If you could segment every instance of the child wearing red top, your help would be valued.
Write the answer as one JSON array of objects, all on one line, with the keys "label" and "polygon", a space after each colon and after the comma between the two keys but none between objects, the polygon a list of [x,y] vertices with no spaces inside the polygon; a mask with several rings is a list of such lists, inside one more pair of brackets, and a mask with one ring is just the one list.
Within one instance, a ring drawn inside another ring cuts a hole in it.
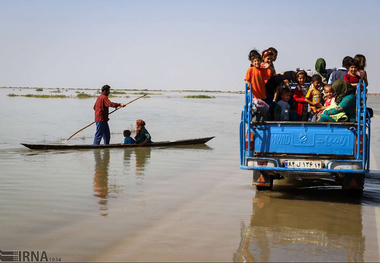
[{"label": "child wearing red top", "polygon": [[324,100],[324,105],[319,108],[318,117],[319,120],[321,114],[322,114],[324,110],[330,106],[335,103],[335,99],[334,92],[332,88],[332,85],[328,84],[324,86],[323,98]]},{"label": "child wearing red top", "polygon": [[295,102],[295,109],[300,116],[301,117],[301,121],[307,121],[308,119],[308,104],[313,104],[309,99],[305,98],[308,91],[308,87],[309,86],[305,85],[307,74],[305,71],[301,70],[302,71],[297,72],[296,77],[298,84],[295,88],[293,96],[293,98]]},{"label": "child wearing red top", "polygon": [[326,108],[328,107],[335,102],[335,99],[334,92],[331,85],[327,84],[324,88],[324,107]]},{"label": "child wearing red top", "polygon": [[262,68],[270,69],[272,74],[275,75],[276,75],[275,70],[273,63],[275,56],[275,54],[269,49],[267,49],[262,52],[262,62],[260,66]]},{"label": "child wearing red top", "polygon": [[360,79],[357,74],[358,70],[358,61],[354,59],[351,59],[349,63],[348,73],[346,75],[345,74],[343,79],[348,83],[355,87],[357,87],[356,86]]}]

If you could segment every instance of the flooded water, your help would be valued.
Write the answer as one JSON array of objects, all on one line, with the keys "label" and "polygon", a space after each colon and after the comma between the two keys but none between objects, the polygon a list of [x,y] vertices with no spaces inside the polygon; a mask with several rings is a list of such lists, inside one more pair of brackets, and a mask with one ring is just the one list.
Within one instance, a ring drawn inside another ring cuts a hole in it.
[{"label": "flooded water", "polygon": [[[61,143],[76,131],[93,121],[93,106],[95,99],[48,99],[8,97],[9,93],[22,94],[37,93],[33,90],[0,89],[0,165],[1,169],[0,206],[0,251],[46,251],[49,258],[59,258],[63,261],[315,261],[380,261],[379,237],[380,231],[380,165],[379,154],[380,136],[375,131],[380,128],[379,118],[373,118],[371,172],[366,179],[363,199],[358,200],[349,198],[336,186],[283,182],[272,192],[257,192],[251,184],[252,172],[239,170],[238,128],[244,96],[239,94],[213,93],[214,99],[185,99],[186,93],[164,92],[139,100],[110,115],[111,143],[123,142],[122,130],[133,127],[135,119],[143,118],[154,141],[172,140],[216,136],[205,145],[167,148],[151,148],[51,151],[33,151],[20,146],[21,142],[42,142]],[[73,144],[91,144],[95,130],[94,125],[68,141]],[[380,98],[370,97],[370,104],[375,110],[376,115],[380,115]],[[130,98],[111,98],[116,102],[126,102],[138,96],[130,94]],[[62,94],[73,95],[74,91],[68,90]]]}]

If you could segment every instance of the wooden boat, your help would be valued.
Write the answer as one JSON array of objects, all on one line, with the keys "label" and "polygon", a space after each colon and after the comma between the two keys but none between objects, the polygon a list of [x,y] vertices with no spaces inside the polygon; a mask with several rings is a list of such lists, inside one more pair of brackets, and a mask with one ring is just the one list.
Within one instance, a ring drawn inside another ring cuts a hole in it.
[{"label": "wooden boat", "polygon": [[[71,145],[69,144],[36,144],[20,143],[29,149],[38,150],[57,150],[80,149],[90,149],[113,148],[131,148],[140,147],[138,144],[121,144],[95,145],[88,145],[82,144],[84,145],[76,144]],[[214,138],[214,137],[208,137],[192,139],[179,140],[148,143],[141,147],[165,147],[183,145],[188,145],[203,144]]]}]

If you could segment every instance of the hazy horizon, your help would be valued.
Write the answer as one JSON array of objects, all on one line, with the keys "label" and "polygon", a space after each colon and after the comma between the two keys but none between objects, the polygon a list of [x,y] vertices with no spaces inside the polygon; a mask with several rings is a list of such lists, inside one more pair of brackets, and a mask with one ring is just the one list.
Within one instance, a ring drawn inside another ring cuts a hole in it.
[{"label": "hazy horizon", "polygon": [[201,90],[240,91],[244,90],[244,77],[249,64],[247,57],[250,50],[255,48],[261,51],[271,46],[277,48],[279,55],[275,65],[277,73],[298,68],[314,69],[315,61],[320,57],[326,58],[327,68],[340,67],[343,56],[361,54],[366,55],[369,86],[369,92],[380,92],[380,87],[376,87],[374,77],[380,68],[375,62],[380,58],[376,48],[380,43],[380,36],[378,12],[380,5],[379,1],[318,1],[272,1],[264,4],[260,1],[186,0],[182,1],[95,1],[1,0],[0,5],[0,30],[3,40],[0,44],[0,86],[25,87],[99,88],[106,83],[114,89]]}]

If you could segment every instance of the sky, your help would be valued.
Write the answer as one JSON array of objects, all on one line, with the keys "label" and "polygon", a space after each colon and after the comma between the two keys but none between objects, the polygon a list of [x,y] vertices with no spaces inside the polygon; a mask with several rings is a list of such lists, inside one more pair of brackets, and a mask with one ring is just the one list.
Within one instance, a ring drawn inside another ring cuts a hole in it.
[{"label": "sky", "polygon": [[380,1],[374,0],[295,1],[289,0],[256,1],[252,0],[159,0],[155,1],[101,0],[0,0],[0,87],[91,88],[101,88],[105,83],[116,89],[179,89],[235,91],[244,90],[244,76],[249,65],[248,54],[251,49],[263,50],[271,46],[275,47],[279,53],[275,65],[277,72],[299,68],[314,69],[315,61],[321,57],[327,61],[327,68],[340,67],[344,56],[366,55],[369,92],[380,92],[380,87],[374,78],[380,71],[379,61],[380,33]]}]

